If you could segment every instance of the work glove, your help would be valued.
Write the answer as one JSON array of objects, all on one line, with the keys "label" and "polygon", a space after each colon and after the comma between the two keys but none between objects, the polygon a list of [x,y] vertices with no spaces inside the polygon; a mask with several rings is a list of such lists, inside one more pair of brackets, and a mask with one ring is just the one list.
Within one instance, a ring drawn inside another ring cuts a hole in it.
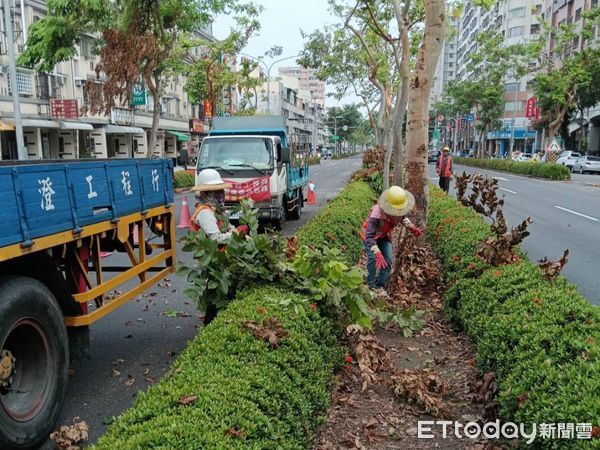
[{"label": "work glove", "polygon": [[240,225],[236,227],[236,232],[242,236],[244,236],[248,235],[249,231],[249,227],[246,225]]},{"label": "work glove", "polygon": [[420,237],[423,235],[423,231],[419,228],[418,227],[413,225],[410,229],[410,230],[415,237]]},{"label": "work glove", "polygon": [[384,257],[377,245],[376,245],[371,248],[372,252],[373,251],[375,259],[375,265],[377,269],[386,269],[388,266],[388,264]]}]

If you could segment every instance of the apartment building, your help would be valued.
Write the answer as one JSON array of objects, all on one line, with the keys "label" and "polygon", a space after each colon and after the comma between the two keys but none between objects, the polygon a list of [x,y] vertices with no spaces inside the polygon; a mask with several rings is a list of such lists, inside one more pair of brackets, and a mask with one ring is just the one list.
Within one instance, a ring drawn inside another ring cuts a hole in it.
[{"label": "apartment building", "polygon": [[323,107],[325,106],[325,83],[316,77],[316,70],[297,66],[293,67],[282,67],[278,69],[278,74],[281,76],[288,76],[299,80],[299,88],[304,90],[309,91],[314,100]]},{"label": "apartment building", "polygon": [[[27,68],[17,67],[17,86],[20,100],[24,138],[28,159],[60,158],[65,159],[88,158],[109,158],[146,157],[149,133],[151,128],[153,104],[152,98],[142,86],[138,93],[136,106],[126,105],[111,110],[109,115],[86,115],[81,112],[89,103],[84,87],[87,81],[97,79],[95,69],[99,59],[92,51],[93,37],[85,35],[77,49],[77,56],[71,60],[57,65],[52,73],[40,73]],[[210,125],[211,106],[192,104],[183,89],[184,80],[180,78],[169,83],[161,100],[161,113],[159,125],[158,139],[153,156],[177,158],[183,148],[193,155]],[[0,40],[0,144],[2,159],[16,159],[17,155],[12,96],[9,80],[9,71],[6,41],[8,37],[4,25],[4,12],[2,10]],[[39,0],[16,0],[10,12],[14,30],[13,40],[17,57],[23,52],[29,26],[47,13],[46,2]],[[197,33],[212,40],[212,26]]]},{"label": "apartment building", "polygon": [[[543,17],[551,26],[556,28],[564,24],[573,24],[576,31],[581,31],[584,23],[583,13],[592,8],[598,7],[598,0],[544,0],[543,7]],[[581,147],[591,153],[597,154],[600,153],[600,103],[594,107],[584,112],[583,120],[573,120],[568,126],[569,133],[577,145],[577,150],[581,143],[587,135],[587,141]],[[573,41],[571,51],[575,52],[581,49],[585,45],[600,45],[600,27],[596,27],[595,34],[590,41],[586,43],[581,39],[581,35],[576,36]],[[550,39],[547,44],[547,50],[549,54],[553,55],[558,59],[561,55],[554,55],[554,40]]]},{"label": "apartment building", "polygon": [[[528,41],[540,32],[540,24],[539,20],[542,10],[542,0],[501,0],[488,10],[477,5],[471,0],[466,3],[459,22],[458,35],[457,69],[456,79],[470,79],[474,76],[468,65],[470,56],[478,49],[476,40],[477,34],[493,29],[501,33],[507,45]],[[539,137],[530,127],[531,121],[526,116],[526,101],[533,96],[528,77],[517,79],[514,75],[508,74],[505,84],[505,105],[501,128],[490,132],[484,138],[487,146],[491,146],[493,154],[503,155],[511,150],[516,151],[532,152]],[[476,123],[476,118],[471,124],[463,122],[465,126],[461,131],[462,150],[476,149],[481,137],[473,127]]]},{"label": "apartment building", "polygon": [[448,21],[446,35],[444,42],[444,46],[439,58],[436,70],[435,77],[430,96],[430,105],[442,100],[442,96],[445,88],[449,81],[454,80],[456,76],[457,67],[458,36],[459,20],[458,16],[448,15]]}]

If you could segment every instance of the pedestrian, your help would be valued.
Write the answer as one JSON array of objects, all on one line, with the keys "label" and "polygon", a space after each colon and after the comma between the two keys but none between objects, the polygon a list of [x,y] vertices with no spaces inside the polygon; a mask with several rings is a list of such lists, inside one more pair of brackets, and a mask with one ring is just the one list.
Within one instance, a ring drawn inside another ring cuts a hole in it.
[{"label": "pedestrian", "polygon": [[438,158],[437,165],[436,169],[439,177],[439,187],[448,194],[450,186],[450,181],[453,174],[452,163],[452,157],[449,153],[449,147],[445,146],[443,149],[442,155]]},{"label": "pedestrian", "polygon": [[[249,229],[246,225],[241,225],[236,228],[229,224],[224,230],[223,223],[217,219],[217,212],[223,209],[225,197],[225,189],[229,189],[231,185],[223,181],[219,173],[213,169],[204,169],[198,174],[197,184],[190,190],[196,194],[196,208],[190,220],[190,228],[195,231],[203,230],[208,238],[222,244],[222,249],[233,234],[231,233],[239,233],[247,236]],[[204,317],[204,325],[208,325],[217,315],[217,307],[213,302],[209,301]]]},{"label": "pedestrian", "polygon": [[[371,289],[385,288],[391,268],[393,255],[391,239],[392,231],[400,223],[411,231],[413,235],[419,237],[424,233],[405,216],[413,210],[415,203],[414,196],[408,191],[398,186],[392,186],[381,194],[377,204],[372,208],[361,229],[360,235],[364,242],[367,258],[367,284]],[[376,276],[379,268],[379,277]]]}]

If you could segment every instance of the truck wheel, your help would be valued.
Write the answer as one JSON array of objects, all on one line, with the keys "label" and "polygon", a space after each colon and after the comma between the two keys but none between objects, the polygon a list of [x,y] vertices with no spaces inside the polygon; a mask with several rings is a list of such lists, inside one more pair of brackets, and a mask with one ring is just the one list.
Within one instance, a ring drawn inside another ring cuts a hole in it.
[{"label": "truck wheel", "polygon": [[68,338],[61,311],[52,293],[40,281],[24,277],[11,276],[0,278],[0,370],[0,449],[30,449],[37,448],[47,439],[59,415],[67,386],[69,358],[68,349]]},{"label": "truck wheel", "polygon": [[288,212],[288,216],[290,220],[299,220],[301,215],[301,192],[300,189],[297,193],[296,198],[296,204],[294,208]]},{"label": "truck wheel", "polygon": [[271,224],[273,229],[277,231],[281,231],[283,228],[283,221],[284,223],[286,213],[283,207],[283,205],[280,209],[278,217],[274,218],[271,219]]}]

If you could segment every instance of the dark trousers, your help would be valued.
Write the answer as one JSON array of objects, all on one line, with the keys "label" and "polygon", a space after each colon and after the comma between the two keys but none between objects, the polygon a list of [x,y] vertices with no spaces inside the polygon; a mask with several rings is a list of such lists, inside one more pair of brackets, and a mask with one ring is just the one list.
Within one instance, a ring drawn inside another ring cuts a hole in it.
[{"label": "dark trousers", "polygon": [[440,175],[439,180],[439,187],[444,191],[447,193],[449,192],[451,178],[449,177],[441,177]]}]

